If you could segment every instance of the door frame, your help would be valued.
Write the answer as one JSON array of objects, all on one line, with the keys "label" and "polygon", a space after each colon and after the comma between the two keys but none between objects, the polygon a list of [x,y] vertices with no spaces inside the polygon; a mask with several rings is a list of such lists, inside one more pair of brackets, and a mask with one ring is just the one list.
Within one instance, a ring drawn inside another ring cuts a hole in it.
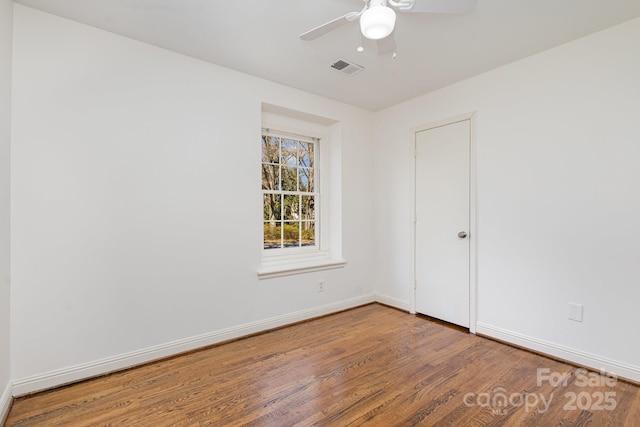
[{"label": "door frame", "polygon": [[416,138],[418,133],[424,131],[468,120],[470,132],[469,197],[469,251],[469,329],[470,333],[476,334],[476,316],[477,312],[476,297],[477,283],[476,279],[477,251],[477,220],[476,167],[476,111],[468,113],[411,128],[410,148],[411,158],[411,182],[410,186],[411,202],[411,211],[410,255],[410,266],[413,292],[411,292],[410,310],[411,314],[416,314],[416,290],[417,286],[416,271],[416,243],[415,239],[417,214],[416,209]]}]

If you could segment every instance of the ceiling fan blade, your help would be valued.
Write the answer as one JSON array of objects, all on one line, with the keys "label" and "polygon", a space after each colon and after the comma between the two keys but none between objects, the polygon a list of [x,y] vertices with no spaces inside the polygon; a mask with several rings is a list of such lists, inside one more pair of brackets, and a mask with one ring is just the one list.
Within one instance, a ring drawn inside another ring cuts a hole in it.
[{"label": "ceiling fan blade", "polygon": [[397,47],[395,39],[395,32],[392,32],[390,35],[382,39],[376,40],[377,48],[379,56],[391,56],[395,55]]},{"label": "ceiling fan blade", "polygon": [[315,28],[300,35],[300,39],[306,41],[310,41],[322,36],[352,21],[357,18],[361,14],[358,12],[350,12],[350,13],[335,19]]},{"label": "ceiling fan blade", "polygon": [[465,13],[471,11],[477,4],[477,0],[415,0],[415,4],[410,10],[404,10],[408,12],[427,13]]}]

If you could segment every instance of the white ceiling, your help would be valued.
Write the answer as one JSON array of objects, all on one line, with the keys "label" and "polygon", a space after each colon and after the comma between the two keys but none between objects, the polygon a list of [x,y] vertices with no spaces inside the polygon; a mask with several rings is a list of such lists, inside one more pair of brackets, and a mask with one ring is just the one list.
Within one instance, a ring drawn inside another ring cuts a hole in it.
[{"label": "white ceiling", "polygon": [[[361,41],[358,24],[354,22],[313,41],[300,41],[300,34],[334,18],[362,8],[361,0],[17,0],[22,4],[216,64],[371,110],[376,111],[591,33],[640,16],[640,0],[479,0],[476,10],[464,15],[398,13],[395,34],[398,47],[396,59],[378,56],[374,45],[365,45],[365,52],[355,52]],[[330,65],[340,58],[365,67],[360,73],[349,76],[331,69]]]}]

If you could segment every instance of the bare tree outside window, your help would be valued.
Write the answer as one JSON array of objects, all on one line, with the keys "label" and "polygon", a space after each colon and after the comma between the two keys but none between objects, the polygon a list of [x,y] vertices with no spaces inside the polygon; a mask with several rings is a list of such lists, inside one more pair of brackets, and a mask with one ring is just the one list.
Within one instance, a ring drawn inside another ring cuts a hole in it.
[{"label": "bare tree outside window", "polygon": [[317,242],[316,235],[317,220],[315,212],[318,199],[315,157],[317,150],[317,142],[311,138],[295,138],[262,133],[262,165],[263,219],[263,233],[264,249],[272,249],[315,246]]}]

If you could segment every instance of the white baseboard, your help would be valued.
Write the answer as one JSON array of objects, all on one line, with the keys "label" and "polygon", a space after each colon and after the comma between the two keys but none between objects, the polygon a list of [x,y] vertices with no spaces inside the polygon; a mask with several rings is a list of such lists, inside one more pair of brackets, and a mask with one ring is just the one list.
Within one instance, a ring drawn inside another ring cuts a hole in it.
[{"label": "white baseboard", "polygon": [[396,308],[405,311],[410,312],[410,302],[399,299],[382,294],[376,293],[375,298],[376,302]]},{"label": "white baseboard", "polygon": [[19,396],[67,384],[157,360],[165,357],[200,348],[232,339],[241,337],[317,317],[375,302],[374,294],[370,294],[322,306],[295,312],[237,326],[144,349],[116,356],[20,379],[13,381],[13,396]]},{"label": "white baseboard", "polygon": [[[59,386],[116,371],[149,362],[173,355],[256,333],[374,302],[379,302],[409,312],[410,302],[379,294],[370,294],[330,304],[257,321],[132,352],[21,379],[14,380],[12,384],[8,384],[0,398],[0,422],[7,415],[14,397]],[[640,382],[640,367],[619,362],[563,346],[483,323],[476,322],[476,332],[480,334],[597,370],[603,369],[622,378]]]},{"label": "white baseboard", "polygon": [[608,359],[603,357],[542,340],[480,322],[476,322],[476,333],[529,349],[538,352],[596,370],[597,371],[604,370],[621,378],[624,378],[636,382],[640,382],[640,367]]},{"label": "white baseboard", "polygon": [[5,388],[0,398],[0,426],[4,425],[10,409],[13,400],[12,391],[12,387],[11,383],[8,383]]}]

